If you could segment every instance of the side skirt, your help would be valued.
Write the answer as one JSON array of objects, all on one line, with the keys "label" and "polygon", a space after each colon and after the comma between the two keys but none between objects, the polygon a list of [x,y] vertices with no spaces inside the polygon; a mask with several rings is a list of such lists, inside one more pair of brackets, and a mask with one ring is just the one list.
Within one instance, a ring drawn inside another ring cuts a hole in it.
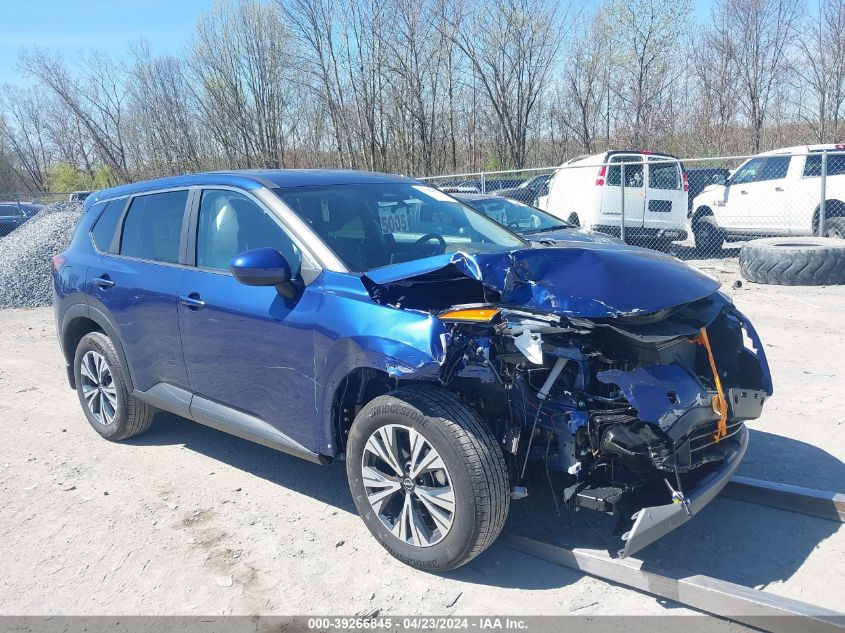
[{"label": "side skirt", "polygon": [[146,391],[134,390],[132,395],[152,406],[192,420],[204,425],[247,440],[320,464],[325,464],[332,460],[329,457],[312,452],[262,419],[213,401],[197,396],[186,390],[164,383],[158,383]]}]

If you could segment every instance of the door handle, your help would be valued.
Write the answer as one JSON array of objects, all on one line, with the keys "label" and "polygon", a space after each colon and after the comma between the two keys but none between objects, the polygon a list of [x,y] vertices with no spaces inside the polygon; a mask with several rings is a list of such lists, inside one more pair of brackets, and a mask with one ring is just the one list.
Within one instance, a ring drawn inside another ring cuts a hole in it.
[{"label": "door handle", "polygon": [[198,293],[192,293],[186,296],[185,295],[178,297],[181,304],[193,310],[198,310],[206,307],[206,303],[204,300],[200,299]]},{"label": "door handle", "polygon": [[748,192],[745,190],[740,190],[740,193],[744,195],[747,195]]},{"label": "door handle", "polygon": [[100,277],[97,277],[92,280],[94,284],[101,288],[106,289],[113,287],[116,283],[110,279],[107,274]]},{"label": "door handle", "polygon": [[775,187],[775,189],[773,189],[777,192],[782,192],[785,190],[781,187]]}]

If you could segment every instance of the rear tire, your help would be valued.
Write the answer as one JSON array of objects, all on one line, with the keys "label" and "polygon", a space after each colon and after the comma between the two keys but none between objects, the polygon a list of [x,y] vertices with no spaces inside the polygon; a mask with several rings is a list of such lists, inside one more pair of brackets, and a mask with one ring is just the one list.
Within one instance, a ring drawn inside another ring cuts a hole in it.
[{"label": "rear tire", "polygon": [[103,437],[111,441],[124,440],[146,431],[152,422],[156,410],[130,395],[128,383],[118,360],[114,346],[109,337],[100,332],[93,332],[84,336],[77,347],[74,360],[74,375],[79,399],[86,417],[93,428]]},{"label": "rear tire", "polygon": [[[470,561],[493,543],[503,528],[508,512],[510,493],[506,465],[500,448],[477,414],[452,393],[434,386],[414,385],[402,387],[372,400],[358,414],[351,428],[347,446],[346,463],[350,489],[357,509],[371,533],[393,557],[415,568],[434,571],[452,570]],[[430,458],[434,460],[426,469],[415,470]]]},{"label": "rear tire", "polygon": [[753,240],[742,245],[739,260],[741,276],[747,280],[758,283],[796,286],[845,285],[845,240],[814,237],[785,237]]},{"label": "rear tire", "polygon": [[825,228],[823,236],[828,238],[845,239],[845,218],[839,217],[834,217],[825,219]]},{"label": "rear tire", "polygon": [[725,238],[724,234],[718,226],[713,216],[708,215],[700,218],[693,224],[693,232],[697,251],[706,255],[714,255],[721,251]]}]

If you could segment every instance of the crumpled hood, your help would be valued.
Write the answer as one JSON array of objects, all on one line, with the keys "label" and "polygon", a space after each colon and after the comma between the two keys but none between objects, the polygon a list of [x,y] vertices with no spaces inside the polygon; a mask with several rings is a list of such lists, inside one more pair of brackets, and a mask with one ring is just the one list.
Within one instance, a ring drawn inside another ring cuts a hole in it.
[{"label": "crumpled hood", "polygon": [[471,255],[457,252],[387,266],[370,271],[363,276],[366,285],[374,289],[401,286],[406,289],[418,285],[431,296],[432,305],[436,304],[441,284],[468,279],[477,280],[484,288],[500,293],[499,303],[564,316],[599,318],[650,313],[688,303],[712,294],[720,285],[716,280],[671,257],[651,250],[619,244],[583,242],[562,247],[528,249]]}]

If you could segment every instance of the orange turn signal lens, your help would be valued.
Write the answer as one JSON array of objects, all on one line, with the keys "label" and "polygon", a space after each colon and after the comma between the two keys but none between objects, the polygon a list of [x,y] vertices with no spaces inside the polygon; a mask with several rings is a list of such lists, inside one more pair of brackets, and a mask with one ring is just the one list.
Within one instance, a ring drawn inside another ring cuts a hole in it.
[{"label": "orange turn signal lens", "polygon": [[493,319],[499,310],[495,308],[472,308],[468,309],[461,309],[449,311],[438,315],[438,318],[442,320],[455,321],[484,322],[488,322]]}]

